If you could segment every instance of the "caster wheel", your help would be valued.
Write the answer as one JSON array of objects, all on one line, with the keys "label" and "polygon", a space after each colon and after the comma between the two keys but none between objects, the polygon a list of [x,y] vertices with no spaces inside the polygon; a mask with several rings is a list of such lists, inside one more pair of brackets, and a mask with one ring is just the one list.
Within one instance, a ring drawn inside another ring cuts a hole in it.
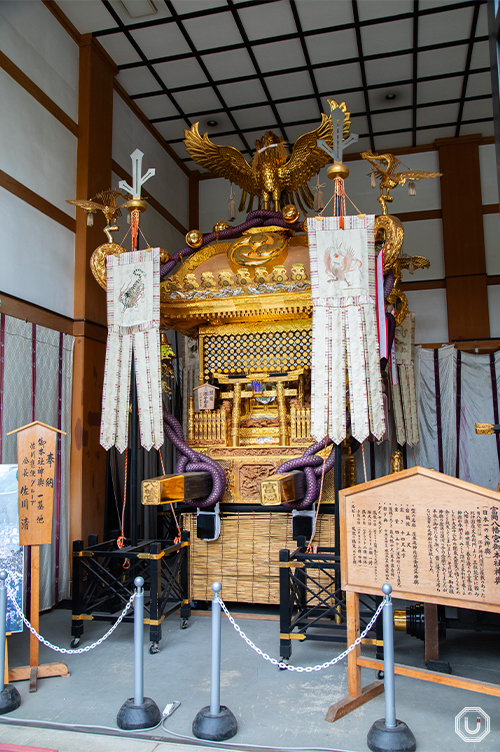
[{"label": "caster wheel", "polygon": [[78,648],[80,642],[80,638],[73,638],[75,639],[71,640],[70,647],[74,649],[77,648]]},{"label": "caster wheel", "polygon": [[384,678],[384,671],[380,670],[379,670],[377,674],[377,678],[380,680],[383,680]]},{"label": "caster wheel", "polygon": [[159,643],[158,642],[154,642],[150,645],[149,652],[151,654],[155,654],[160,653]]},{"label": "caster wheel", "polygon": [[189,626],[188,620],[187,619],[183,619],[182,621],[181,619],[180,628],[182,630],[187,629]]},{"label": "caster wheel", "polygon": [[[288,665],[289,661],[290,660],[286,658],[282,658],[281,661],[282,664]],[[280,671],[284,671],[287,670],[285,666],[280,665],[278,667]]]}]

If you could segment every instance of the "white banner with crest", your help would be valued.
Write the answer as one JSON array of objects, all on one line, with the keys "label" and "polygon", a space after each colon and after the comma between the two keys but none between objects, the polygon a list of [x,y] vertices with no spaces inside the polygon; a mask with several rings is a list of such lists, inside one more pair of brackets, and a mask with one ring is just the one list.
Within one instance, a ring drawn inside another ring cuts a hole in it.
[{"label": "white banner with crest", "polygon": [[384,435],[385,429],[376,317],[374,227],[374,215],[364,216],[314,217],[308,219],[308,230],[313,308],[313,321],[311,433],[319,441],[327,434],[338,444],[347,437],[346,398],[348,389],[352,436],[362,443],[371,432],[378,440]]},{"label": "white banner with crest", "polygon": [[158,448],[163,444],[163,432],[161,390],[161,369],[159,331],[160,309],[160,248],[107,256],[107,297],[108,331],[103,393],[100,443],[107,450],[114,444],[121,453],[128,447],[128,435],[131,359],[133,353],[134,358],[138,403],[141,444],[145,449]]}]

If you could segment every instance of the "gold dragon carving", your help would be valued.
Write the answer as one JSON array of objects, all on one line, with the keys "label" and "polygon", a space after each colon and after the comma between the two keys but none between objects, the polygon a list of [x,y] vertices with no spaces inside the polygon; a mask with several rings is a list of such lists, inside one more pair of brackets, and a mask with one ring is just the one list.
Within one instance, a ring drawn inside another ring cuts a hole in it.
[{"label": "gold dragon carving", "polygon": [[[239,150],[231,146],[214,144],[209,138],[207,133],[200,135],[197,122],[184,131],[185,137],[184,142],[187,152],[197,164],[238,185],[243,191],[240,207],[242,211],[248,194],[249,197],[247,211],[251,210],[254,197],[258,197],[262,202],[264,209],[268,209],[271,201],[274,202],[274,210],[278,212],[281,199],[285,204],[296,203],[305,214],[304,205],[313,208],[313,197],[307,183],[309,179],[331,160],[330,156],[316,144],[318,140],[324,140],[331,148],[333,144],[332,118],[322,113],[322,121],[318,128],[302,135],[296,140],[291,155],[286,153],[285,140],[268,130],[261,139],[254,142],[256,150],[251,165]],[[338,107],[345,113],[343,132],[343,138],[348,136],[351,122],[344,102],[339,105],[335,100],[328,100],[332,110]]]}]

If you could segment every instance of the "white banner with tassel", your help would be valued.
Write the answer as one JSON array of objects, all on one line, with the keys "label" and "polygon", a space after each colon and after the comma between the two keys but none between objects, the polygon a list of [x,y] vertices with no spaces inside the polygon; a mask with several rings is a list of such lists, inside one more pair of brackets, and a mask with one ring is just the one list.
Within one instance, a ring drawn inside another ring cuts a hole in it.
[{"label": "white banner with tassel", "polygon": [[121,453],[128,447],[128,436],[131,358],[133,353],[137,388],[141,445],[147,450],[160,447],[164,442],[163,431],[161,395],[161,367],[159,333],[160,307],[160,248],[107,256],[107,293],[108,333],[103,391],[100,444],[107,450],[114,444]]}]

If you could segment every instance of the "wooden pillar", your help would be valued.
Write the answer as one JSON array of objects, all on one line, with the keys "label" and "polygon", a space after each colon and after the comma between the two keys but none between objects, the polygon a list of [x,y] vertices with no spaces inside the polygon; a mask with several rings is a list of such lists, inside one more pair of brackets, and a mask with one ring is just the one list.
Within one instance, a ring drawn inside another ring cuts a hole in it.
[{"label": "wooden pillar", "polygon": [[[105,217],[100,213],[94,215],[94,225],[88,228],[85,213],[77,209],[76,218],[75,263],[75,300],[74,304],[75,338],[72,412],[70,540],[85,539],[89,533],[103,534],[106,454],[99,442],[102,390],[106,337],[106,294],[94,279],[90,267],[90,257],[96,248],[107,241],[102,231],[105,224]],[[76,198],[89,199],[101,191],[111,187],[112,171],[112,142],[113,80],[118,71],[114,63],[101,46],[89,33],[81,38],[79,69],[79,108]]]},{"label": "wooden pillar", "polygon": [[484,239],[479,160],[479,147],[480,135],[468,135],[463,137],[436,140],[439,156],[439,169],[443,174],[441,178],[441,196],[449,339],[451,341],[486,338],[490,336]]},{"label": "wooden pillar", "polygon": [[[189,176],[189,230],[195,229],[199,229],[199,181],[200,171],[196,170],[192,170]],[[209,229],[205,231],[211,231],[211,227]]]}]

